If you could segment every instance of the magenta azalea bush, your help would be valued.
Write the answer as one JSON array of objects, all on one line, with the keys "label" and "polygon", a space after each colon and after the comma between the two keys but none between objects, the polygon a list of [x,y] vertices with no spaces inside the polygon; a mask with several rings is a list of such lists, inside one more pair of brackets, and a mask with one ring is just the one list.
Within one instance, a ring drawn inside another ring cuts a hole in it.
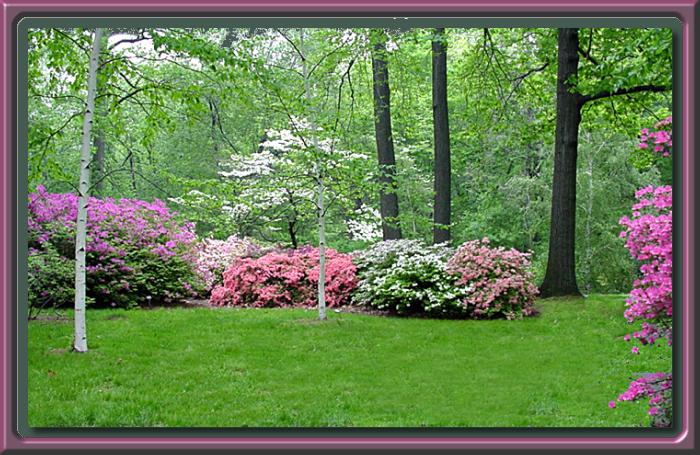
[{"label": "magenta azalea bush", "polygon": [[[132,199],[90,198],[88,202],[86,261],[88,303],[97,306],[129,306],[146,304],[149,295],[154,303],[163,303],[189,295],[193,292],[196,238],[193,224],[179,224],[163,202],[158,200],[151,202]],[[42,185],[29,195],[28,210],[29,284],[29,302],[33,307],[52,306],[69,306],[73,304],[75,241],[75,225],[77,214],[77,195],[48,193]]]},{"label": "magenta azalea bush", "polygon": [[672,190],[670,186],[646,187],[636,192],[638,203],[633,206],[633,218],[623,217],[620,222],[625,228],[620,235],[626,239],[626,247],[630,253],[640,264],[641,278],[634,281],[634,286],[627,301],[626,318],[630,323],[636,320],[643,320],[642,329],[631,335],[643,344],[654,344],[657,338],[666,338],[670,345],[671,342],[672,294]]},{"label": "magenta azalea bush", "polygon": [[638,148],[632,156],[632,163],[639,169],[643,171],[655,168],[658,170],[661,180],[663,184],[672,184],[672,166],[673,146],[672,117],[670,116],[657,123],[650,129],[646,128],[641,130]]},{"label": "magenta azalea bush", "polygon": [[[619,236],[626,239],[625,246],[639,263],[641,277],[634,281],[632,290],[626,302],[625,317],[630,324],[641,320],[641,330],[625,335],[624,339],[629,342],[634,338],[643,346],[654,346],[659,339],[665,339],[668,345],[672,345],[672,267],[672,186],[653,187],[649,186],[636,192],[637,203],[632,206],[632,218],[624,217],[619,222],[625,228]],[[643,376],[633,381],[625,392],[618,397],[617,401],[633,401],[648,398],[651,425],[657,427],[669,427],[672,423],[672,374],[660,372]],[[642,131],[642,148],[648,147],[644,141],[653,141],[655,152],[667,157],[671,155],[671,116],[656,125],[657,132]],[[632,354],[639,355],[639,346],[635,345],[631,350]],[[617,402],[611,401],[608,405],[613,409]]]},{"label": "magenta azalea bush", "polygon": [[[625,336],[625,341],[638,340],[642,346],[654,344],[663,337],[670,346],[672,341],[672,190],[670,186],[646,187],[636,193],[637,203],[632,207],[633,218],[624,217],[619,221],[625,228],[620,235],[626,239],[626,247],[634,258],[640,262],[641,278],[637,279],[626,303],[625,317],[629,323],[642,320],[641,329]],[[654,373],[634,380],[625,392],[618,397],[617,401],[633,401],[649,398],[649,414],[652,418],[651,425],[658,427],[667,427],[671,425],[672,417],[672,375],[668,373]],[[639,347],[635,345],[631,350],[633,354],[639,354]],[[609,407],[615,407],[614,400]]]},{"label": "magenta azalea bush", "polygon": [[[223,274],[223,285],[215,287],[211,292],[210,304],[222,306],[267,307],[282,307],[297,306],[310,308],[317,305],[317,288],[319,276],[319,254],[317,248],[307,246],[298,249],[280,250],[270,252],[258,258],[243,258],[233,263]],[[350,295],[357,285],[356,268],[349,255],[340,253],[327,247],[326,252],[326,303],[329,308],[349,303]]]},{"label": "magenta azalea bush", "polygon": [[533,305],[538,291],[534,283],[534,276],[530,268],[529,253],[524,253],[512,248],[492,247],[488,238],[466,242],[461,245],[447,264],[447,271],[460,277],[456,284],[468,287],[469,291],[464,298],[464,304],[472,309],[473,318],[485,318],[504,316],[508,319],[534,314]]},{"label": "magenta azalea bush", "polygon": [[249,239],[241,238],[234,235],[224,240],[209,238],[203,240],[198,244],[195,269],[203,284],[205,292],[211,292],[214,288],[223,284],[223,273],[225,269],[239,259],[247,257],[256,257],[261,255],[263,251],[260,246]]},{"label": "magenta azalea bush", "polygon": [[641,129],[639,148],[652,150],[664,157],[670,157],[672,150],[672,116],[670,116],[665,119],[655,124],[654,129],[650,130],[647,128]]},{"label": "magenta azalea bush", "polygon": [[[651,417],[651,425],[655,427],[670,427],[672,422],[672,374],[668,373],[652,373],[643,376],[631,382],[627,390],[618,396],[617,401],[635,401],[647,398],[649,406],[648,413]],[[616,408],[616,401],[610,401],[609,408]]]}]

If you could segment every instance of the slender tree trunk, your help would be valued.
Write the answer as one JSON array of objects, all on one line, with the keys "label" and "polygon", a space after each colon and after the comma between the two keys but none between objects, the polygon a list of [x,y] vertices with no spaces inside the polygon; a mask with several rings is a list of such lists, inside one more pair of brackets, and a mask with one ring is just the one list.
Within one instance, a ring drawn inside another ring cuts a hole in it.
[{"label": "slender tree trunk", "polygon": [[288,231],[293,250],[298,248],[298,241],[296,235],[296,222],[289,219],[288,224]]},{"label": "slender tree trunk", "polygon": [[[103,196],[104,186],[105,164],[105,159],[106,145],[105,136],[102,125],[93,123],[93,131],[95,151],[93,160],[95,165],[92,169],[92,178],[95,182],[94,187],[94,192],[96,196]],[[106,112],[105,99],[98,101],[96,100],[95,112],[98,118],[106,118]],[[109,31],[101,36],[100,48],[107,47],[109,38],[111,35]],[[102,93],[105,89],[97,79],[95,93]]]},{"label": "slender tree trunk", "polygon": [[318,174],[318,199],[317,203],[319,212],[318,220],[319,238],[319,272],[318,285],[319,319],[323,320],[327,319],[326,313],[325,290],[326,271],[325,262],[325,245],[326,241],[325,234],[325,215],[324,192],[325,188],[323,178],[320,172]]},{"label": "slender tree trunk", "polygon": [[447,45],[445,39],[444,28],[437,28],[432,42],[432,81],[434,136],[434,190],[435,194],[434,205],[433,243],[449,242],[451,238],[450,226],[451,222],[451,160],[447,97],[447,68],[446,57]]},{"label": "slender tree trunk", "polygon": [[374,34],[375,43],[372,55],[375,133],[380,176],[380,212],[382,220],[383,240],[400,239],[402,235],[398,220],[399,214],[398,199],[395,180],[396,166],[393,142],[390,109],[390,94],[388,69],[386,59],[386,33],[381,29]]},{"label": "slender tree trunk", "polygon": [[591,233],[591,225],[593,206],[593,155],[591,154],[588,158],[587,165],[588,187],[588,195],[586,207],[585,241],[586,258],[585,289],[587,294],[590,294],[591,290],[592,274],[592,256]]},{"label": "slender tree trunk", "polygon": [[95,132],[95,138],[94,143],[96,151],[95,153],[94,160],[95,167],[94,172],[95,183],[94,190],[97,196],[103,196],[104,186],[103,178],[104,174],[105,146],[104,136],[100,129]]},{"label": "slender tree trunk", "polygon": [[[525,242],[522,248],[526,251],[531,250],[532,246],[531,241],[531,229],[529,217],[529,211],[531,204],[531,198],[529,189],[530,187],[529,179],[525,186],[525,202],[523,210],[523,226],[525,233]],[[530,164],[530,147],[528,146],[525,150],[525,160],[523,168],[523,175],[526,179],[529,177],[528,172]]]},{"label": "slender tree trunk", "polygon": [[134,192],[134,196],[136,196],[137,185],[136,180],[134,162],[134,157],[132,152],[129,157],[130,173],[131,179],[132,189]]},{"label": "slender tree trunk", "polygon": [[541,297],[562,296],[581,296],[576,282],[575,265],[575,224],[576,202],[576,170],[578,134],[581,117],[581,96],[570,92],[571,87],[568,82],[578,74],[578,29],[559,29],[558,44],[557,102],[557,113],[555,143],[555,155],[552,194],[551,223],[548,262],[544,280],[540,288]]},{"label": "slender tree trunk", "polygon": [[297,231],[298,215],[296,208],[295,201],[292,193],[287,190],[287,198],[289,203],[292,208],[292,216],[288,220],[288,232],[293,249],[298,249],[298,240],[296,235]]},{"label": "slender tree trunk", "polygon": [[[322,163],[320,157],[316,164],[317,199],[318,219],[318,226],[319,244],[318,248],[319,256],[318,300],[319,319],[323,320],[327,319],[326,311],[325,288],[325,279],[326,275],[325,260],[325,214],[324,193],[325,189]],[[310,107],[313,97],[309,78],[307,62],[305,58],[302,61],[302,67],[305,89],[305,96]],[[318,144],[315,123],[311,114],[309,120],[312,133],[312,144],[318,154]],[[305,31],[302,27],[300,34],[300,47],[304,53],[304,43]]]},{"label": "slender tree trunk", "polygon": [[97,70],[102,32],[101,28],[95,29],[93,46],[89,65],[87,98],[83,125],[80,164],[80,173],[76,228],[75,271],[75,308],[73,349],[78,352],[88,352],[85,316],[86,304],[86,249],[87,211],[89,192],[91,149],[91,131],[96,91]]}]

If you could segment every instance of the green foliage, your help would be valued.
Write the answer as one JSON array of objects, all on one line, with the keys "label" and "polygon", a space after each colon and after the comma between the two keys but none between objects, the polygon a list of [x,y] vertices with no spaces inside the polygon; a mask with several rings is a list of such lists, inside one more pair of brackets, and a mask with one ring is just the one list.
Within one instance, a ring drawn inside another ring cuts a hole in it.
[{"label": "green foliage", "polygon": [[[282,186],[278,181],[243,182],[219,175],[229,157],[250,158],[260,150],[266,131],[289,128],[290,117],[311,119],[341,149],[365,155],[335,192],[327,217],[329,246],[345,252],[364,247],[368,242],[352,238],[347,221],[358,220],[357,203],[375,211],[380,209],[376,176],[372,74],[370,51],[375,29],[305,29],[303,43],[300,29],[161,29],[111,30],[102,56],[95,127],[106,143],[103,176],[93,173],[93,182],[101,181],[100,197],[161,198],[180,211],[182,218],[196,222],[198,235],[225,238],[234,233],[271,243],[291,244],[290,221],[299,243],[316,243],[316,213],[310,204],[297,212],[293,202],[262,210],[248,197],[252,186],[262,192]],[[540,280],[548,246],[555,111],[557,29],[446,29],[448,44],[448,101],[452,158],[452,228],[455,244],[487,235],[497,245],[533,251],[533,267]],[[630,283],[629,262],[614,235],[619,208],[632,203],[630,186],[641,179],[648,183],[670,180],[671,164],[629,144],[642,128],[670,114],[671,91],[660,93],[637,93],[600,99],[584,104],[580,138],[577,231],[577,268],[585,289],[593,291],[619,291]],[[29,32],[29,188],[42,184],[53,192],[70,192],[76,187],[85,73],[91,31],[75,29],[36,29]],[[393,135],[397,164],[399,219],[404,237],[427,240],[431,239],[433,195],[433,142],[430,42],[433,34],[429,29],[391,30],[386,30]],[[589,57],[581,56],[576,91],[588,96],[643,85],[670,86],[672,38],[670,29],[603,29],[580,29],[580,45]],[[593,190],[589,190],[585,172],[589,153],[606,144],[593,160]],[[249,217],[232,218],[226,206],[253,207]],[[312,98],[305,98],[301,54],[306,59]],[[297,174],[309,170],[310,160],[296,163]],[[139,43],[115,45],[119,39],[140,39]],[[593,202],[590,218],[587,209],[589,192]],[[213,199],[196,201],[202,193]]]},{"label": "green foliage", "polygon": [[60,307],[67,301],[73,301],[75,290],[74,286],[75,268],[74,262],[58,252],[55,247],[49,246],[42,250],[30,249],[28,259],[28,300],[30,307],[30,312],[39,311],[43,309]]},{"label": "green foliage", "polygon": [[458,276],[449,274],[445,269],[448,260],[454,251],[443,245],[427,245],[420,241],[408,240],[382,241],[367,249],[356,254],[354,260],[357,265],[359,285],[353,296],[353,301],[359,305],[363,305],[401,315],[426,315],[442,317],[463,317],[468,315],[470,310],[462,301],[466,299],[470,290],[457,284]]},{"label": "green foliage", "polygon": [[625,252],[624,245],[619,240],[620,227],[618,221],[623,215],[627,214],[637,188],[659,184],[658,175],[653,172],[641,173],[631,164],[629,158],[636,148],[636,141],[622,135],[610,132],[606,133],[601,126],[591,131],[585,130],[580,134],[577,180],[577,219],[576,244],[578,281],[584,293],[607,291],[623,293],[630,288],[636,276],[637,265]]}]

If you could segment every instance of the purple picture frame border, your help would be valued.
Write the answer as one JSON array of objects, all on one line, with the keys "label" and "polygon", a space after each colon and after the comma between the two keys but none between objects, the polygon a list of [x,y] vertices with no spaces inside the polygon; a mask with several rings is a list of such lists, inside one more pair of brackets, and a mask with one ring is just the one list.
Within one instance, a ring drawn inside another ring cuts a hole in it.
[{"label": "purple picture frame border", "polygon": [[[2,332],[0,355],[0,453],[56,449],[263,449],[360,449],[375,448],[408,449],[602,449],[690,449],[695,447],[694,336],[692,322],[695,318],[693,303],[696,299],[693,275],[695,260],[695,184],[693,180],[696,164],[693,152],[696,146],[693,124],[695,109],[695,21],[697,13],[697,0],[680,0],[664,3],[647,0],[636,1],[624,0],[535,1],[494,0],[488,1],[422,0],[358,0],[326,1],[312,0],[294,1],[266,0],[232,2],[212,0],[197,1],[129,0],[100,2],[96,0],[43,1],[29,0],[2,1],[2,28],[0,32],[0,48],[2,52],[2,139],[0,199],[3,228],[0,246],[2,257],[0,324]],[[476,13],[551,14],[583,14],[587,13],[619,15],[625,13],[656,15],[672,13],[682,21],[682,128],[683,140],[682,237],[680,241],[683,249],[681,303],[684,317],[682,321],[682,388],[680,392],[683,403],[679,435],[669,438],[597,437],[479,438],[456,437],[379,437],[365,438],[343,437],[254,438],[214,437],[147,437],[20,437],[14,427],[17,412],[13,407],[13,378],[16,373],[13,348],[16,330],[12,309],[15,304],[13,274],[15,260],[13,256],[15,203],[13,133],[15,113],[12,106],[14,57],[12,46],[13,22],[20,14],[55,12],[64,13],[175,13],[199,15],[212,12],[273,14],[280,15],[296,13],[333,14],[385,14],[390,17],[394,12],[431,15],[443,13],[462,14]]]}]

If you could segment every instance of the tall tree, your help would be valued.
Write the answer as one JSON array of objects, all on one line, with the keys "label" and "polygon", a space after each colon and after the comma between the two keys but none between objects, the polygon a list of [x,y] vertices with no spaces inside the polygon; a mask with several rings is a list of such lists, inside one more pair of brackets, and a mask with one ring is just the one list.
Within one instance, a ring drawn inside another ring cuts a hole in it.
[{"label": "tall tree", "polygon": [[382,222],[383,240],[398,239],[402,237],[401,229],[398,222],[399,211],[395,180],[396,170],[396,164],[391,124],[389,76],[386,57],[387,51],[386,46],[387,36],[384,30],[380,29],[371,32],[374,41],[372,56],[375,129],[380,178],[380,211]]},{"label": "tall tree", "polygon": [[576,282],[575,267],[575,223],[576,201],[576,168],[579,124],[582,120],[578,98],[571,85],[572,78],[577,75],[579,59],[578,52],[578,29],[564,28],[558,31],[557,106],[555,140],[555,154],[551,212],[551,226],[549,242],[549,257],[545,277],[540,289],[541,296],[567,295],[581,295]]},{"label": "tall tree", "polygon": [[89,193],[91,152],[91,133],[96,91],[96,84],[102,32],[101,28],[95,29],[92,51],[89,63],[88,81],[86,106],[83,123],[80,165],[79,195],[77,211],[75,256],[75,305],[73,349],[78,352],[88,352],[85,316],[86,302],[86,251],[87,209]]},{"label": "tall tree", "polygon": [[[96,196],[103,196],[104,188],[105,162],[106,140],[103,127],[97,121],[93,126],[93,131],[95,152],[93,159],[92,178],[94,182],[93,188]],[[106,99],[96,100],[96,111],[98,119],[102,119],[106,118]],[[98,77],[96,83],[96,93],[105,93],[106,78],[102,77]],[[101,38],[100,48],[108,48],[107,44],[110,36],[110,32],[106,31]],[[103,75],[105,67],[98,72]]]},{"label": "tall tree", "polygon": [[447,95],[447,46],[444,28],[437,28],[434,32],[432,43],[432,83],[433,105],[434,149],[434,212],[433,239],[434,243],[449,242],[451,237],[450,227],[451,219],[451,161]]},{"label": "tall tree", "polygon": [[671,88],[666,86],[650,84],[633,86],[628,88],[606,89],[594,94],[583,94],[577,91],[576,85],[579,74],[579,53],[596,65],[596,61],[590,54],[590,48],[586,51],[579,47],[579,30],[574,28],[563,28],[558,30],[557,108],[555,143],[555,154],[552,193],[551,222],[547,268],[543,282],[540,287],[541,297],[562,296],[581,296],[576,280],[575,259],[576,176],[578,139],[582,108],[588,102],[615,96],[643,92],[661,92]]}]

